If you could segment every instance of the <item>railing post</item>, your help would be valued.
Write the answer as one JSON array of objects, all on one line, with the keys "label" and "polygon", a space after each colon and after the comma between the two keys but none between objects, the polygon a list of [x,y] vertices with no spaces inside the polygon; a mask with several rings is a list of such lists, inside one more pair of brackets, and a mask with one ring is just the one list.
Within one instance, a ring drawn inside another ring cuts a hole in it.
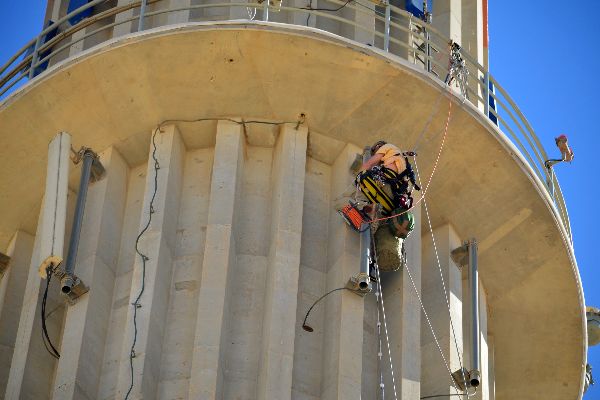
[{"label": "railing post", "polygon": [[39,50],[42,35],[39,35],[36,40],[34,47],[34,49],[32,55],[31,64],[28,77],[30,79],[32,79],[35,75],[34,71],[35,71],[36,64],[38,60],[38,48]]},{"label": "railing post", "polygon": [[139,20],[138,25],[138,32],[142,31],[144,28],[144,24],[145,14],[146,10],[147,0],[142,0],[140,8]]},{"label": "railing post", "polygon": [[263,14],[263,21],[268,21],[269,19],[269,4],[270,0],[263,0],[264,5]]},{"label": "railing post", "polygon": [[384,46],[384,50],[389,53],[390,32],[390,31],[391,9],[389,1],[388,1],[386,5],[385,16],[385,27]]},{"label": "railing post", "polygon": [[486,118],[490,118],[489,114],[490,92],[489,84],[490,85],[489,67],[485,69],[484,76],[484,86],[485,84],[484,93],[484,100],[485,98],[484,107],[484,113],[486,117]]}]

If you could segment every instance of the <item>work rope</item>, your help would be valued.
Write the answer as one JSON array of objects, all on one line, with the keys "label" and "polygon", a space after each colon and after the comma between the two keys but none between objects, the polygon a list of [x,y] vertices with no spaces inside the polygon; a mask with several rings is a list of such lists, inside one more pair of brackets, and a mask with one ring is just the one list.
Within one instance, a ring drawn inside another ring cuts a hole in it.
[{"label": "work rope", "polygon": [[[463,383],[467,381],[465,376],[464,371],[461,354],[458,344],[452,316],[451,311],[449,300],[449,293],[447,289],[443,275],[442,269],[434,233],[433,232],[429,211],[426,201],[425,199],[423,203],[428,223],[428,226],[431,234],[433,247],[440,276],[444,293],[444,299],[445,299],[449,315],[450,322],[453,340],[455,345],[463,380]],[[415,158],[415,169],[417,174],[417,178],[421,183],[420,175],[418,167],[418,163]],[[466,390],[467,400],[469,397],[468,389]]]},{"label": "work rope", "polygon": [[[416,201],[407,209],[395,214],[388,216],[372,219],[370,223],[386,220],[400,216],[410,211],[416,207],[420,202],[424,200],[431,183],[433,177],[436,171],[444,146],[448,131],[449,125],[451,118],[452,103],[451,100],[449,101],[448,112],[446,122],[442,138],[440,145],[433,167],[432,171],[429,177],[428,181],[421,194],[420,198]],[[416,165],[416,155],[414,158]]]},{"label": "work rope", "polygon": [[[374,264],[376,273],[377,289],[375,294],[379,301],[381,308],[383,320],[384,332],[385,334],[388,353],[392,382],[393,387],[394,399],[397,400],[397,392],[396,387],[394,370],[391,352],[390,342],[389,337],[387,326],[385,310],[383,296],[383,287],[382,289],[380,274],[377,256],[376,246],[372,246],[374,250],[373,252],[374,258]],[[374,243],[373,231],[371,233],[371,243]]]},{"label": "work rope", "polygon": [[383,375],[383,367],[382,369],[383,363],[382,358],[383,352],[381,334],[381,322],[378,297],[376,292],[377,324],[378,346],[378,354],[377,352],[378,360],[378,364],[379,386],[380,400],[385,400],[385,387]]},{"label": "work rope", "polygon": [[417,297],[426,320],[435,343],[446,368],[450,376],[453,385],[458,394],[460,391],[455,382],[452,376],[452,372],[450,368],[449,364],[444,354],[432,324],[428,314],[423,303],[422,298],[417,287],[415,283],[407,261],[406,258],[403,263],[406,269],[409,279]]}]

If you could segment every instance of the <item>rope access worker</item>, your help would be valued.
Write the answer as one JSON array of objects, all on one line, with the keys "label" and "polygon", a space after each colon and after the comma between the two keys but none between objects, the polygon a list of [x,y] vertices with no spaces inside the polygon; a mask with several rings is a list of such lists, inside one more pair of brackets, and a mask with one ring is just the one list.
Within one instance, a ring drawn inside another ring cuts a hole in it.
[{"label": "rope access worker", "polygon": [[[357,186],[371,204],[379,204],[381,212],[384,217],[395,216],[387,220],[395,236],[404,239],[414,228],[414,216],[408,211],[414,202],[411,193],[413,188],[421,190],[415,181],[415,176],[407,157],[415,153],[404,153],[396,146],[380,140],[371,147],[371,156],[362,166],[355,180]],[[367,211],[371,207],[366,207],[362,210]]]}]

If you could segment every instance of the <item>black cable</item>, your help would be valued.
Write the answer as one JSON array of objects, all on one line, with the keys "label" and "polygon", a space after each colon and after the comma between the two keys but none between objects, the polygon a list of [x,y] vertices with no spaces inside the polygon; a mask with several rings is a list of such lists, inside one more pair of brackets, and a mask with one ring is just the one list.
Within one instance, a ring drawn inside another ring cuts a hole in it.
[{"label": "black cable", "polygon": [[252,124],[279,125],[290,123],[297,123],[297,127],[304,122],[302,119],[298,121],[290,121],[274,122],[253,120],[247,121],[239,121],[229,118],[218,118],[213,117],[209,118],[187,119],[170,119],[164,120],[159,123],[152,136],[152,143],[153,149],[152,154],[152,158],[154,162],[154,190],[149,205],[150,211],[148,221],[137,237],[135,243],[135,251],[141,257],[142,263],[142,278],[141,287],[134,303],[131,304],[134,306],[133,318],[134,332],[134,336],[130,352],[130,369],[131,377],[130,386],[124,399],[127,400],[134,386],[133,367],[133,360],[135,357],[135,347],[137,340],[137,310],[142,307],[139,301],[144,292],[145,288],[146,263],[149,259],[147,255],[141,252],[139,248],[139,241],[149,228],[151,223],[154,212],[154,202],[157,194],[158,184],[158,171],[160,167],[158,160],[156,156],[157,148],[155,139],[158,132],[162,132],[162,126],[169,123],[193,123],[207,121],[215,121],[224,120],[235,123],[239,125]]},{"label": "black cable", "polygon": [[60,358],[60,354],[52,343],[49,336],[47,329],[46,322],[46,305],[48,293],[49,286],[52,276],[51,267],[46,268],[46,286],[42,300],[41,309],[42,336],[43,342],[46,349],[54,358],[58,359]]},{"label": "black cable", "polygon": [[299,9],[305,10],[316,11],[324,11],[335,12],[340,10],[345,7],[354,0],[347,0],[346,2],[337,8],[332,9],[328,8],[312,8],[311,3],[312,5],[312,0],[308,7],[300,7]]},{"label": "black cable", "polygon": [[443,397],[460,396],[466,396],[468,399],[468,397],[476,395],[478,388],[479,387],[475,387],[475,391],[474,389],[473,393],[468,393],[468,388],[466,395],[465,393],[459,394],[461,393],[451,394],[443,394],[435,395],[420,397],[421,400],[426,399]]},{"label": "black cable", "polygon": [[315,306],[323,299],[334,292],[343,290],[347,290],[353,292],[357,292],[357,290],[352,289],[345,287],[339,287],[341,288],[336,288],[326,293],[316,300],[310,307],[305,315],[302,326],[303,329],[309,332],[313,332],[313,328],[306,324],[307,319],[310,313]]},{"label": "black cable", "polygon": [[421,400],[426,399],[443,397],[460,396],[464,396],[464,394],[441,394],[439,395],[435,395],[420,397]]},{"label": "black cable", "polygon": [[134,336],[130,352],[130,365],[131,379],[130,386],[125,397],[127,400],[134,386],[133,365],[133,360],[135,357],[135,347],[137,340],[137,335],[138,331],[137,326],[137,310],[142,306],[138,303],[144,291],[145,287],[146,263],[149,259],[148,256],[141,252],[139,248],[139,241],[149,228],[152,220],[152,216],[155,212],[153,206],[157,192],[158,182],[158,171],[160,167],[158,160],[156,156],[157,148],[155,140],[157,134],[160,130],[160,124],[155,130],[152,136],[152,143],[153,147],[152,156],[154,163],[154,190],[149,205],[149,217],[147,223],[137,236],[135,243],[135,252],[141,257],[142,263],[142,278],[140,291],[134,303],[131,304],[134,306],[133,316]]}]

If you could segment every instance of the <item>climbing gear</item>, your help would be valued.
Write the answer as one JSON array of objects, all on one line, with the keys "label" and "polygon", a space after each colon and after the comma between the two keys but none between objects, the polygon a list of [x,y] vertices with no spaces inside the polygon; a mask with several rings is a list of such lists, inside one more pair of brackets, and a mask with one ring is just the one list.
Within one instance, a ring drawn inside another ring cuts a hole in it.
[{"label": "climbing gear", "polygon": [[402,239],[406,239],[409,235],[414,229],[415,225],[415,221],[414,216],[412,212],[408,211],[404,208],[400,208],[393,211],[393,213],[398,215],[389,219],[384,222],[391,234],[398,238]]},{"label": "climbing gear", "polygon": [[467,86],[467,79],[469,72],[465,61],[460,53],[461,49],[460,45],[452,40],[448,44],[450,48],[449,64],[448,73],[445,79],[445,84],[450,85],[454,79],[456,79],[462,94],[465,99],[468,99]]},{"label": "climbing gear", "polygon": [[344,219],[348,225],[356,231],[361,232],[362,224],[370,222],[369,218],[363,210],[359,210],[357,203],[350,201],[350,203],[345,206],[341,209],[337,211]]},{"label": "climbing gear", "polygon": [[378,141],[370,148],[371,154],[375,154],[378,149],[388,143],[385,141],[382,140]]},{"label": "climbing gear", "polygon": [[407,156],[405,156],[406,169],[399,174],[389,168],[382,166],[376,166],[367,171],[364,171],[358,174],[355,180],[357,187],[367,198],[372,203],[379,204],[382,206],[384,215],[388,215],[396,209],[401,208],[408,209],[412,207],[413,202],[412,189],[420,190],[419,186],[416,182],[414,172]]}]

